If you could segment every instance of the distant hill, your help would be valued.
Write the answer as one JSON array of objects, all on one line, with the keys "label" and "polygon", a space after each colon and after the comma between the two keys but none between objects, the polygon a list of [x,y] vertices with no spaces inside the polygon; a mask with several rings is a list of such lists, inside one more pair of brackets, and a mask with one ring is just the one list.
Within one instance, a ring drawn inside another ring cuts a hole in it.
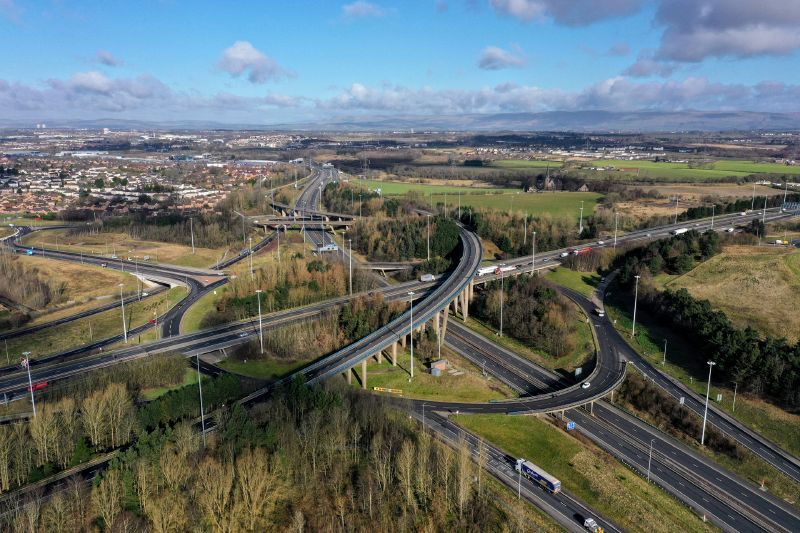
[{"label": "distant hill", "polygon": [[[68,120],[37,120],[53,128],[98,128],[107,127],[117,129],[173,129],[194,130],[205,129],[318,131],[322,130],[345,131],[389,131],[400,130],[477,131],[487,132],[508,131],[520,132],[533,131],[620,132],[728,131],[765,130],[781,131],[800,130],[800,113],[777,113],[734,111],[687,111],[677,112],[643,111],[622,112],[608,111],[553,111],[538,113],[512,113],[445,115],[417,115],[333,117],[327,120],[269,124],[235,123],[195,120],[156,122],[115,118]],[[34,121],[0,121],[0,128],[32,127]]]}]

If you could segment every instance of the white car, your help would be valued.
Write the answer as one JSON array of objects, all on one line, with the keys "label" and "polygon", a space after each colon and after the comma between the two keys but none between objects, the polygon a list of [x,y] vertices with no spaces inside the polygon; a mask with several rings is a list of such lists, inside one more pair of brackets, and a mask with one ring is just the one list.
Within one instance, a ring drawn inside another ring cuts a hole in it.
[{"label": "white car", "polygon": [[600,240],[596,243],[599,245],[603,245],[606,243],[602,240]]},{"label": "white car", "polygon": [[580,386],[584,389],[588,389],[590,386],[591,385],[589,381],[585,382]]}]

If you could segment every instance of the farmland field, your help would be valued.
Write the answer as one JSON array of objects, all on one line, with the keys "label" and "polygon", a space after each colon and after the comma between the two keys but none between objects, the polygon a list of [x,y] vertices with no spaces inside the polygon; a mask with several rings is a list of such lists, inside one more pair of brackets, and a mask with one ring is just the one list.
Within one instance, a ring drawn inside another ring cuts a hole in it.
[{"label": "farmland field", "polygon": [[709,300],[713,306],[723,311],[739,327],[751,326],[763,333],[779,337],[784,335],[791,341],[797,341],[800,336],[800,317],[796,312],[796,305],[800,298],[800,251],[792,248],[769,246],[758,247],[744,246],[729,246],[719,255],[710,259],[689,272],[666,282],[666,287],[672,289],[685,288],[695,297]]},{"label": "farmland field", "polygon": [[512,210],[518,214],[527,213],[534,216],[549,214],[554,217],[571,217],[578,221],[580,202],[584,201],[584,216],[591,214],[602,195],[589,192],[566,192],[524,193],[515,189],[483,189],[462,187],[433,186],[420,184],[363,180],[357,181],[372,190],[379,188],[385,196],[397,196],[413,190],[419,193],[433,204],[444,203],[451,207],[457,206],[459,202],[463,206],[469,206],[506,211]]},{"label": "farmland field", "polygon": [[563,164],[557,161],[527,160],[496,160],[491,163],[491,166],[502,168],[523,168],[521,169],[530,168],[540,168],[544,169],[548,168],[560,168]]},{"label": "farmland field", "polygon": [[690,169],[689,163],[658,162],[643,160],[602,160],[572,162],[577,165],[584,167],[614,167],[618,169],[638,169],[638,171],[618,172],[624,176],[628,176],[632,180],[637,179],[660,178],[672,179],[705,180],[732,177],[745,177],[750,175],[763,173],[800,175],[800,166],[788,166],[780,164],[733,160],[713,162]]}]

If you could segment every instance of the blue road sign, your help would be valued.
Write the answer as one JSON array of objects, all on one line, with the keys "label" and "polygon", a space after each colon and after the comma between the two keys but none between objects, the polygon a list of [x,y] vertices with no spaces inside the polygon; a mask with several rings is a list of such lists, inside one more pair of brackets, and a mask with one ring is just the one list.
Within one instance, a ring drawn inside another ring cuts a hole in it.
[{"label": "blue road sign", "polygon": [[574,430],[575,428],[575,422],[573,421],[568,421],[567,424],[567,430]]}]

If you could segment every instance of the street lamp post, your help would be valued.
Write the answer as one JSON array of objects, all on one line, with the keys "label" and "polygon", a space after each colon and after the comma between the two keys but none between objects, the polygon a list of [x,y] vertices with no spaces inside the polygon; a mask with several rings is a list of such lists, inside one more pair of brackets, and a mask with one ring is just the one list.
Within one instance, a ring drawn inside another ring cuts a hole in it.
[{"label": "street lamp post", "polygon": [[427,226],[427,260],[430,261],[430,214],[426,214]]},{"label": "street lamp post", "polygon": [[617,211],[615,214],[615,222],[614,241],[614,249],[616,249],[617,243],[618,222],[619,213]]},{"label": "street lamp post", "polygon": [[127,333],[127,329],[125,317],[124,303],[123,290],[123,284],[119,283],[120,291],[122,320],[124,341],[127,345],[128,342]]},{"label": "street lamp post", "polygon": [[581,233],[582,234],[583,227],[582,223],[584,207],[584,201],[581,201],[580,212],[579,231],[579,237]]},{"label": "street lamp post", "polygon": [[262,318],[261,309],[260,296],[262,292],[261,288],[256,290],[258,305],[258,310],[259,330],[260,352],[262,354],[264,353],[263,336]]},{"label": "street lamp post", "polygon": [[23,352],[24,357],[22,361],[23,366],[27,369],[28,378],[29,382],[29,388],[31,396],[32,408],[33,412],[33,416],[36,417],[36,409],[34,393],[31,374],[30,369],[30,362],[29,357],[31,353],[30,351]]},{"label": "street lamp post", "polygon": [[202,433],[203,445],[205,448],[206,444],[205,426],[204,419],[204,408],[203,404],[202,383],[200,370],[199,354],[196,355],[197,367],[198,382],[199,392],[200,408],[201,420],[201,429]]},{"label": "street lamp post", "polygon": [[651,439],[650,444],[649,456],[648,461],[647,481],[649,482],[650,480],[651,465],[653,448],[653,444],[655,439]]},{"label": "street lamp post", "polygon": [[664,365],[666,361],[667,344],[667,340],[665,337],[664,342],[664,350],[663,354],[662,365]]},{"label": "street lamp post", "polygon": [[501,283],[500,306],[500,322],[499,335],[502,339],[503,333],[503,317],[504,295],[504,273],[501,269]]},{"label": "street lamp post", "polygon": [[352,297],[353,290],[352,267],[352,239],[348,239],[349,249],[349,293]]},{"label": "street lamp post", "polygon": [[678,209],[679,197],[676,195],[675,201],[676,199],[675,210],[675,224],[677,224],[678,220]]},{"label": "street lamp post", "polygon": [[422,419],[423,431],[424,433],[426,428],[425,421],[425,408],[427,404],[423,402],[422,407]]},{"label": "street lamp post", "polygon": [[535,249],[536,235],[536,231],[533,231],[532,236],[532,269],[531,271],[533,275],[535,272]]},{"label": "street lamp post", "polygon": [[191,239],[192,253],[194,256],[195,252],[195,245],[193,229],[193,218],[190,218],[190,227]]},{"label": "street lamp post", "polygon": [[633,316],[633,320],[631,337],[633,338],[635,335],[635,330],[636,318],[638,299],[638,285],[640,277],[639,275],[634,276],[636,280],[635,289],[634,307]]},{"label": "street lamp post", "polygon": [[248,238],[249,242],[249,257],[250,269],[251,279],[254,279],[253,260],[252,240],[252,236]]},{"label": "street lamp post", "polygon": [[412,380],[414,376],[414,359],[413,350],[414,346],[413,339],[413,300],[414,292],[409,290],[408,294],[410,297],[410,354],[410,372]]},{"label": "street lamp post", "polygon": [[708,406],[710,391],[710,384],[711,372],[713,367],[716,363],[712,361],[708,361],[707,363],[709,366],[709,371],[706,397],[701,437],[701,446],[705,445],[704,444],[705,433],[707,417]]},{"label": "street lamp post", "polygon": [[734,386],[735,386],[733,399],[732,408],[732,412],[735,412],[735,404],[737,391],[738,387],[738,383],[736,382],[734,382]]},{"label": "street lamp post", "polygon": [[712,204],[712,211],[711,226],[712,231],[714,226],[715,208],[715,204]]}]

